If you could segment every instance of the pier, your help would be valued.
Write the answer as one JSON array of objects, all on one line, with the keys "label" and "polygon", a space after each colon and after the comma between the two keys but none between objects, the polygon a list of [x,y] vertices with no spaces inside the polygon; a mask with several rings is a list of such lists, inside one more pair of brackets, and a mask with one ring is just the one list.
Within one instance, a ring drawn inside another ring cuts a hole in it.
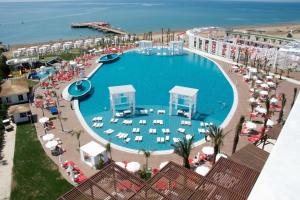
[{"label": "pier", "polygon": [[99,21],[97,22],[89,22],[77,23],[73,23],[71,24],[71,28],[89,28],[104,32],[117,34],[121,35],[125,35],[128,34],[128,33],[119,29],[111,27],[109,23],[107,22]]}]

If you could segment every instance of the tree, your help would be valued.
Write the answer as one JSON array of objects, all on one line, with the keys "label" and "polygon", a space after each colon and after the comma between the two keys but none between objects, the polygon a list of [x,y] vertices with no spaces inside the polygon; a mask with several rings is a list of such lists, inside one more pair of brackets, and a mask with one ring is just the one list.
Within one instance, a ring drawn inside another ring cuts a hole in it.
[{"label": "tree", "polygon": [[10,73],[10,69],[8,65],[6,63],[7,59],[1,52],[0,57],[0,81],[4,79],[8,78],[8,77]]},{"label": "tree", "polygon": [[148,151],[144,149],[140,149],[142,150],[139,150],[139,152],[142,152],[144,156],[146,161],[145,168],[147,171],[148,169],[148,162],[151,155],[151,151]]},{"label": "tree", "polygon": [[80,137],[83,131],[81,130],[77,130],[79,131],[73,131],[72,134],[77,136],[76,137],[76,138],[78,142],[78,148],[80,148]]},{"label": "tree", "polygon": [[186,137],[185,137],[177,143],[171,145],[174,147],[174,153],[175,153],[183,158],[183,164],[186,168],[190,169],[189,158],[191,152],[193,140],[194,140],[194,134],[190,140],[186,139]]},{"label": "tree", "polygon": [[279,80],[282,80],[282,76],[284,71],[282,70],[284,69],[280,69],[279,78]]},{"label": "tree", "polygon": [[277,123],[281,123],[284,115],[284,108],[286,104],[286,98],[284,93],[282,94],[281,107],[278,118]]},{"label": "tree", "polygon": [[269,119],[271,114],[270,107],[270,101],[269,97],[267,97],[265,102],[266,112],[265,116],[264,117],[264,121],[263,128],[261,134],[260,141],[263,141],[263,146],[262,148],[263,150],[266,143],[267,137],[266,133],[267,123]]},{"label": "tree", "polygon": [[105,146],[106,150],[109,154],[110,160],[112,160],[112,155],[111,148],[111,144],[109,141]]},{"label": "tree", "polygon": [[211,138],[212,143],[214,146],[214,153],[213,164],[215,164],[216,160],[216,156],[219,152],[220,154],[220,149],[223,144],[224,139],[225,135],[224,133],[223,135],[223,130],[214,125],[210,126],[209,127],[209,133],[208,133]]},{"label": "tree", "polygon": [[235,153],[237,145],[238,145],[239,139],[239,135],[243,127],[243,124],[245,120],[245,117],[243,116],[241,116],[239,122],[236,126],[235,136],[233,142],[232,154]]},{"label": "tree", "polygon": [[297,88],[294,88],[293,101],[292,99],[291,108],[292,108],[296,99],[298,90]]}]

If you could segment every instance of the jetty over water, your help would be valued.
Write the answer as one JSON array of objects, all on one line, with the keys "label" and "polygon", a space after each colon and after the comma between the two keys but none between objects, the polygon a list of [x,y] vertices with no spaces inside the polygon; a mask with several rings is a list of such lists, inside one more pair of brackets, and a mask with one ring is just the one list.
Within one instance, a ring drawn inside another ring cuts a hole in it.
[{"label": "jetty over water", "polygon": [[128,34],[128,33],[119,29],[111,27],[109,23],[107,22],[100,21],[96,22],[91,22],[73,23],[71,24],[71,28],[89,28],[104,32],[117,34],[121,35],[125,35]]}]

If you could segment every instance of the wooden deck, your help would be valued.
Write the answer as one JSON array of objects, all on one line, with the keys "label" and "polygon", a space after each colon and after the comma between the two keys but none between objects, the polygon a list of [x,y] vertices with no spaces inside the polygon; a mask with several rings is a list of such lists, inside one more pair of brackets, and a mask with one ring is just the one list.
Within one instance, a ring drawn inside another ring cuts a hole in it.
[{"label": "wooden deck", "polygon": [[104,32],[112,33],[121,35],[125,35],[128,34],[128,33],[119,29],[111,27],[109,23],[108,22],[104,22],[101,21],[97,22],[89,22],[77,23],[73,23],[71,24],[71,28],[89,28]]}]

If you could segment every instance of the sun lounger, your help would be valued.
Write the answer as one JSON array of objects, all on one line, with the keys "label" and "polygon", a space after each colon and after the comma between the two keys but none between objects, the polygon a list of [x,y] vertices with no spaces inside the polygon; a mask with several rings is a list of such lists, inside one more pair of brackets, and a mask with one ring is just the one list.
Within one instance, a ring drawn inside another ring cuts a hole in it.
[{"label": "sun lounger", "polygon": [[105,130],[104,133],[109,135],[113,133],[115,131],[112,129],[107,129],[109,130]]},{"label": "sun lounger", "polygon": [[92,127],[96,127],[98,123],[93,123]]},{"label": "sun lounger", "polygon": [[115,118],[111,118],[110,123],[117,123],[118,121],[119,120]]},{"label": "sun lounger", "polygon": [[158,120],[158,124],[163,125],[164,124],[163,120]]},{"label": "sun lounger", "polygon": [[180,133],[185,133],[185,129],[183,128],[179,128],[176,130]]},{"label": "sun lounger", "polygon": [[150,107],[149,112],[153,113],[154,111],[155,110],[151,108]]},{"label": "sun lounger", "polygon": [[165,134],[170,134],[170,129],[168,128],[165,129]]},{"label": "sun lounger", "polygon": [[180,138],[173,138],[173,142],[176,143],[178,143],[180,140]]},{"label": "sun lounger", "polygon": [[200,126],[203,127],[205,126],[204,122],[200,122]]},{"label": "sun lounger", "polygon": [[103,127],[103,123],[96,123],[98,124],[94,127],[98,128],[102,128]]},{"label": "sun lounger", "polygon": [[144,110],[140,110],[140,113],[144,115],[147,115],[148,114],[148,110],[146,109],[142,109]]},{"label": "sun lounger", "polygon": [[130,138],[126,138],[125,141],[127,143],[132,139]]},{"label": "sun lounger", "polygon": [[157,114],[165,114],[166,111],[164,110],[157,110]]},{"label": "sun lounger", "polygon": [[164,143],[165,141],[164,137],[161,137],[160,140],[161,143]]},{"label": "sun lounger", "polygon": [[170,136],[167,135],[165,138],[165,141],[169,141],[170,140]]},{"label": "sun lounger", "polygon": [[119,133],[115,136],[119,138],[120,135],[124,133],[119,132]]},{"label": "sun lounger", "polygon": [[131,110],[127,110],[123,111],[124,114],[127,115],[131,114]]},{"label": "sun lounger", "polygon": [[158,137],[157,138],[157,143],[160,143],[162,141],[160,139],[162,138]]},{"label": "sun lounger", "polygon": [[132,133],[139,133],[140,132],[140,128],[133,128],[132,131]]},{"label": "sun lounger", "polygon": [[192,135],[188,134],[186,136],[187,141],[188,139],[189,141],[192,137]]},{"label": "sun lounger", "polygon": [[117,117],[123,117],[124,115],[125,114],[121,112],[118,112],[114,115]]}]

